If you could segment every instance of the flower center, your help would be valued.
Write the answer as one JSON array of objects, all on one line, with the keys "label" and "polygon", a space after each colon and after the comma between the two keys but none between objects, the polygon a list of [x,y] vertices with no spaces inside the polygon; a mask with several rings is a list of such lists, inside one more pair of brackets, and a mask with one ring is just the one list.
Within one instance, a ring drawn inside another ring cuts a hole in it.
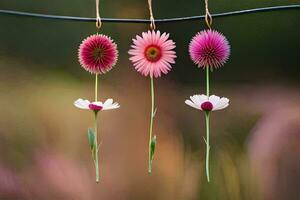
[{"label": "flower center", "polygon": [[208,59],[215,59],[216,57],[216,52],[214,48],[207,48],[204,52],[204,57],[206,57]]},{"label": "flower center", "polygon": [[211,111],[213,108],[213,106],[211,102],[207,101],[205,103],[204,101],[201,105],[201,109],[205,111]]},{"label": "flower center", "polygon": [[156,62],[160,59],[162,55],[161,54],[161,48],[159,46],[155,45],[151,45],[146,48],[144,53],[147,60],[151,62]]},{"label": "flower center", "polygon": [[93,103],[89,104],[89,109],[91,110],[98,111],[102,110],[103,107],[98,105],[92,104]]},{"label": "flower center", "polygon": [[102,59],[105,55],[105,50],[102,48],[96,47],[98,48],[95,48],[92,52],[92,54],[95,60]]}]

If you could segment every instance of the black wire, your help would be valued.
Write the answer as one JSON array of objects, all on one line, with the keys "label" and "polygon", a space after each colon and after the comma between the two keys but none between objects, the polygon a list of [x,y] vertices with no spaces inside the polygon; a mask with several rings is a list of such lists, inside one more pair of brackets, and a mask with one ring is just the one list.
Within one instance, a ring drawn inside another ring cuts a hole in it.
[{"label": "black wire", "polygon": [[[95,22],[96,20],[95,18],[79,17],[69,16],[65,16],[53,15],[43,14],[24,12],[9,10],[1,10],[0,8],[0,14],[15,15],[15,16],[28,17],[42,18],[47,19],[61,20],[78,21],[91,22]],[[235,11],[227,12],[222,13],[212,14],[213,17],[218,17],[233,16],[247,14],[252,13],[265,12],[278,10],[299,9],[300,9],[300,5],[284,5],[286,6],[281,6],[267,7],[251,9]],[[179,18],[157,19],[154,21],[157,23],[179,22],[181,21],[190,21],[202,19],[206,16],[203,15],[199,15],[201,16],[178,17]],[[150,20],[144,19],[131,19],[105,18],[101,18],[102,23],[103,22],[122,23],[150,23]]]}]

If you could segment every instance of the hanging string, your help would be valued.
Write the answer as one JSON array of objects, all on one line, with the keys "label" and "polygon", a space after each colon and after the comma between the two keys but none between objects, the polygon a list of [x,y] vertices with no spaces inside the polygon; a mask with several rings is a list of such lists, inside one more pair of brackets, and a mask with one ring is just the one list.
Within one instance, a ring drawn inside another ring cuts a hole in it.
[{"label": "hanging string", "polygon": [[[22,17],[29,17],[45,19],[52,20],[78,21],[87,22],[95,22],[95,18],[82,17],[74,16],[70,16],[54,15],[38,13],[23,12],[12,10],[6,10],[0,9],[0,14],[6,15],[10,15]],[[294,5],[284,5],[280,6],[266,7],[250,9],[232,11],[212,14],[211,16],[215,18],[227,17],[232,16],[237,16],[241,15],[258,13],[275,11],[294,10],[300,10],[300,4],[296,4]],[[205,15],[195,16],[181,17],[171,18],[155,19],[155,23],[173,23],[187,21],[197,21],[200,19],[205,19]],[[101,22],[116,23],[148,23],[151,21],[148,19],[139,19],[117,18],[101,18]]]},{"label": "hanging string", "polygon": [[208,0],[205,0],[205,20],[207,25],[209,29],[211,29],[212,23],[213,21],[212,16],[209,11],[208,6]]},{"label": "hanging string", "polygon": [[99,9],[99,0],[96,0],[96,27],[98,31],[99,31],[102,25],[100,14]]},{"label": "hanging string", "polygon": [[150,15],[150,28],[151,30],[155,30],[156,28],[155,22],[153,14],[152,4],[152,0],[148,0],[148,4]]}]

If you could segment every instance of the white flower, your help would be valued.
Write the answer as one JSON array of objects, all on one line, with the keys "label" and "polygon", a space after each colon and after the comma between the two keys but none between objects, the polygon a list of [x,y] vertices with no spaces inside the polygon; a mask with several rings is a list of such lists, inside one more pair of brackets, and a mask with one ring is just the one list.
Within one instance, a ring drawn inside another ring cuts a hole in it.
[{"label": "white flower", "polygon": [[221,97],[214,95],[208,96],[201,94],[203,95],[194,95],[190,97],[190,100],[186,100],[185,103],[190,106],[197,109],[204,111],[211,111],[220,110],[226,108],[229,104],[229,99],[224,97],[220,98]]},{"label": "white flower", "polygon": [[113,103],[113,99],[108,99],[103,103],[100,101],[95,102],[91,102],[88,100],[79,99],[75,101],[74,104],[77,108],[84,109],[92,110],[97,111],[105,110],[116,109],[120,107],[120,106],[117,102]]}]

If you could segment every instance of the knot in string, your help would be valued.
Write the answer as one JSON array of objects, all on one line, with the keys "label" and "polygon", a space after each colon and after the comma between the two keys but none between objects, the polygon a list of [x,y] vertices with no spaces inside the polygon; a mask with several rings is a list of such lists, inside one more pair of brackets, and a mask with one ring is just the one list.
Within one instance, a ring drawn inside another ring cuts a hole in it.
[{"label": "knot in string", "polygon": [[152,0],[148,0],[148,3],[150,15],[150,28],[151,30],[155,30],[156,28],[155,22],[153,14],[152,5]]},{"label": "knot in string", "polygon": [[211,29],[212,24],[213,20],[208,8],[208,0],[205,0],[205,21],[209,29]]},{"label": "knot in string", "polygon": [[96,0],[96,27],[98,31],[99,31],[102,25],[101,19],[99,11],[99,0]]}]

